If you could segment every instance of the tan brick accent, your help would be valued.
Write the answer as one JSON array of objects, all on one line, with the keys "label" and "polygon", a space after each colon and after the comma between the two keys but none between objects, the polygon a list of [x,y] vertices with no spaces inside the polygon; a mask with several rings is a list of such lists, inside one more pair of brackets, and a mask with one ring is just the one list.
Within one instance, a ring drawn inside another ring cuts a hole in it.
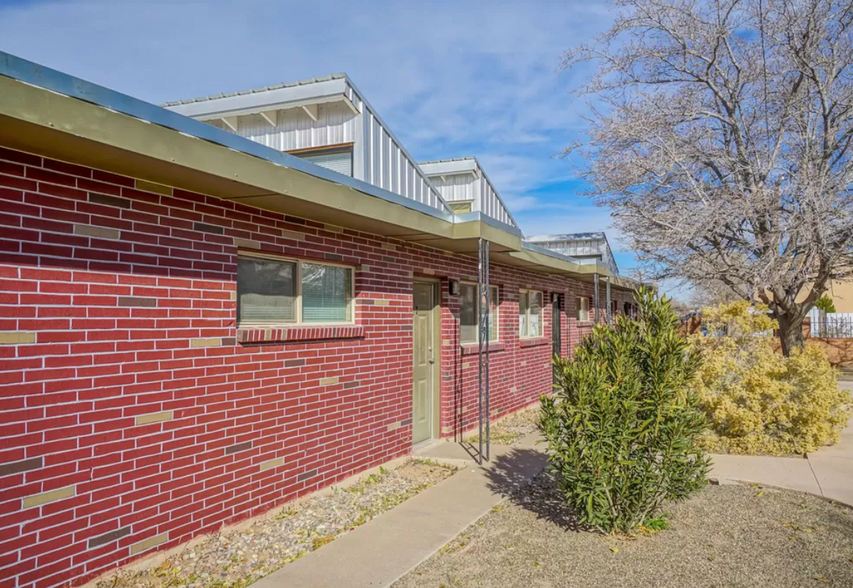
[{"label": "tan brick accent", "polygon": [[394,251],[398,250],[397,249],[396,245],[389,243],[382,243],[381,248],[387,250]]},{"label": "tan brick accent", "polygon": [[260,249],[260,244],[255,241],[237,238],[234,238],[234,245],[240,248],[256,249]]},{"label": "tan brick accent", "polygon": [[120,230],[103,227],[99,227],[87,225],[74,225],[74,234],[114,240],[120,239]]},{"label": "tan brick accent", "polygon": [[[294,240],[301,241],[305,239],[305,234],[293,231],[282,230],[282,237],[288,239]],[[341,233],[344,229],[340,229]]]},{"label": "tan brick accent", "polygon": [[237,291],[235,290],[231,292],[231,300],[237,301]]},{"label": "tan brick accent", "polygon": [[330,385],[338,383],[339,378],[337,377],[327,377],[329,378],[324,378],[319,381],[319,385],[323,386],[328,385]]},{"label": "tan brick accent", "polygon": [[345,230],[343,228],[335,225],[328,224],[324,224],[324,229],[327,231],[332,232],[341,233]]},{"label": "tan brick accent", "polygon": [[171,196],[173,192],[172,188],[167,186],[143,180],[137,179],[136,182],[136,188],[140,190],[162,194]]},{"label": "tan brick accent", "polygon": [[423,274],[428,275],[433,275],[435,274],[435,270],[431,269],[423,269],[422,272]]},{"label": "tan brick accent", "polygon": [[472,364],[469,362],[463,362],[463,368],[465,369],[470,368]]},{"label": "tan brick accent", "polygon": [[15,344],[20,344],[35,343],[36,339],[36,332],[14,331],[7,331],[5,332],[0,332],[0,345]]},{"label": "tan brick accent", "polygon": [[173,411],[162,411],[164,412],[153,413],[137,416],[135,422],[136,425],[140,425],[161,422],[168,421],[173,419]]},{"label": "tan brick accent", "polygon": [[527,361],[521,361],[519,365],[522,367],[526,366],[527,365]]},{"label": "tan brick accent", "polygon": [[133,555],[137,554],[168,541],[169,536],[168,532],[143,540],[130,546],[130,554]]},{"label": "tan brick accent", "polygon": [[260,470],[262,471],[274,468],[280,466],[284,464],[284,458],[278,458],[270,460],[260,463]]},{"label": "tan brick accent", "polygon": [[370,266],[368,265],[361,265],[356,268],[358,272],[359,271],[367,272],[371,271]]},{"label": "tan brick accent", "polygon": [[374,299],[374,304],[378,306],[386,306],[390,305],[390,301],[385,299]]},{"label": "tan brick accent", "polygon": [[203,347],[221,346],[221,338],[199,338],[197,339],[190,339],[190,346],[194,348]]},{"label": "tan brick accent", "polygon": [[392,431],[398,429],[402,426],[400,422],[396,422],[396,423],[389,424],[387,427],[387,431]]},{"label": "tan brick accent", "polygon": [[76,486],[70,486],[26,497],[23,500],[22,508],[25,509],[45,504],[74,496],[76,492]]}]

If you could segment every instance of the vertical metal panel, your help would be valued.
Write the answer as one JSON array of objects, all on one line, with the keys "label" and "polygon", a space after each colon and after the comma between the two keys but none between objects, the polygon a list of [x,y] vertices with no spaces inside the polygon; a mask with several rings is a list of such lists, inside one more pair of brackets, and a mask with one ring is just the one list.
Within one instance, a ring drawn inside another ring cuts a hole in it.
[{"label": "vertical metal panel", "polygon": [[433,177],[432,182],[446,202],[472,200],[472,211],[476,211],[507,224],[514,226],[515,224],[511,216],[505,207],[498,194],[482,170],[478,169],[476,175],[472,173],[460,173],[445,175],[443,178],[439,175]]},{"label": "vertical metal panel", "polygon": [[259,115],[251,115],[239,117],[237,134],[272,148],[282,151],[320,147],[354,142],[357,117],[342,101],[318,105],[318,120],[314,121],[300,107],[277,111],[277,125],[273,127]]},{"label": "vertical metal panel", "polygon": [[402,146],[394,138],[390,131],[383,126],[381,121],[367,106],[363,106],[361,114],[369,119],[369,132],[365,133],[363,151],[369,182],[378,187],[390,190],[407,198],[421,202],[438,209],[443,208],[440,195],[420,169],[415,161],[411,159]]}]

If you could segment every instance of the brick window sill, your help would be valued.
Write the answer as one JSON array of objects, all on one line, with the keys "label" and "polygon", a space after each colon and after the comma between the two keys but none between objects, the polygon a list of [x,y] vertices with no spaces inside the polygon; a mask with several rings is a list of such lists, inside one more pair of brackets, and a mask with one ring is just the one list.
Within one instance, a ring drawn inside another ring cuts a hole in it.
[{"label": "brick window sill", "polygon": [[[468,343],[461,346],[463,356],[478,354],[479,352],[479,344],[475,343]],[[493,341],[489,343],[489,352],[498,352],[506,349],[506,343],[499,341]]]},{"label": "brick window sill", "polygon": [[536,346],[551,345],[551,340],[546,337],[537,337],[535,338],[525,338],[519,340],[521,348],[536,347]]},{"label": "brick window sill", "polygon": [[364,338],[364,327],[360,325],[305,326],[270,327],[243,327],[237,329],[237,342],[242,343],[292,342]]}]

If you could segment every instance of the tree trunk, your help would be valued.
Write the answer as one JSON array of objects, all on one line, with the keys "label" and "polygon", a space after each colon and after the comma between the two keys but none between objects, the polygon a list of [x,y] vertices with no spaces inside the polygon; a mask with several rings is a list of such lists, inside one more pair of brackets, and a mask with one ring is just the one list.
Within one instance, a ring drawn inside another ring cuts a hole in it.
[{"label": "tree trunk", "polygon": [[782,352],[786,357],[790,355],[793,350],[798,348],[802,348],[804,344],[803,326],[804,320],[802,316],[796,315],[783,314],[777,317],[779,325],[779,335]]}]

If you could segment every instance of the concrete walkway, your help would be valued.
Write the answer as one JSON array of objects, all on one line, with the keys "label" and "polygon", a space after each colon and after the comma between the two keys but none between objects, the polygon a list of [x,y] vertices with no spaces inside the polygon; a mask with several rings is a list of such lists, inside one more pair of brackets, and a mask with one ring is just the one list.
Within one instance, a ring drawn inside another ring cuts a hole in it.
[{"label": "concrete walkway", "polygon": [[252,588],[351,588],[388,586],[441,548],[471,524],[487,513],[515,489],[521,487],[544,468],[546,461],[544,454],[533,446],[539,434],[534,434],[525,438],[517,447],[492,446],[492,462],[481,467],[473,463],[470,455],[458,444],[443,442],[416,452],[417,456],[452,461],[466,461],[468,467],[362,526],[255,583]]},{"label": "concrete walkway", "polygon": [[[839,443],[833,446],[822,448],[817,452],[809,454],[804,458],[787,458],[756,456],[712,455],[714,465],[711,475],[720,478],[753,482],[807,492],[853,506],[853,416],[843,431]],[[839,386],[844,389],[853,390],[853,381],[839,381]]]},{"label": "concrete walkway", "polygon": [[853,417],[843,431],[839,443],[833,446],[823,448],[802,458],[789,458],[756,456],[712,455],[713,468],[710,476],[719,478],[753,482],[807,492],[830,499],[853,505]]},{"label": "concrete walkway", "polygon": [[[383,587],[388,586],[435,553],[466,528],[488,512],[514,490],[523,486],[547,464],[543,446],[534,445],[540,435],[535,433],[525,437],[517,447],[492,446],[492,462],[480,467],[473,460],[474,453],[457,444],[444,442],[416,451],[416,456],[468,463],[468,468],[430,488],[352,532],[290,564],[257,582],[253,588],[296,588]],[[712,477],[757,483],[807,492],[853,505],[853,417],[839,444],[803,458],[786,458],[755,456],[713,455]]]}]

